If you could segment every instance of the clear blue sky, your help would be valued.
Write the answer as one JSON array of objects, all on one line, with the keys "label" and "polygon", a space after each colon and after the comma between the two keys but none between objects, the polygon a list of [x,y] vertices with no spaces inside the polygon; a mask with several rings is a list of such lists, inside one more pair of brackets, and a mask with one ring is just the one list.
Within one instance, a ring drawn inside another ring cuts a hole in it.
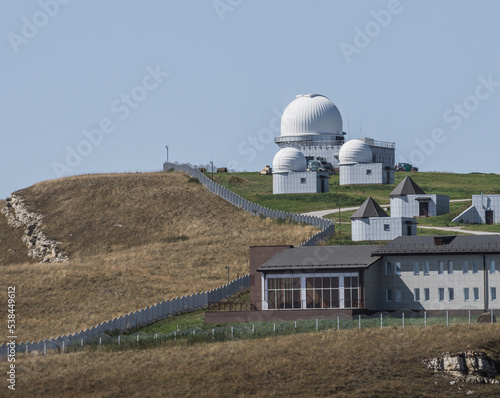
[{"label": "clear blue sky", "polygon": [[499,150],[500,68],[500,1],[439,1],[264,0],[134,1],[2,0],[0,17],[1,89],[0,198],[34,183],[63,176],[90,173],[161,170],[168,144],[170,160],[199,164],[214,163],[244,170],[259,170],[271,161],[278,148],[268,137],[279,134],[277,115],[300,93],[322,93],[338,106],[350,139],[362,135],[396,143],[396,158],[415,162],[421,170],[465,172],[498,172],[500,168]]}]

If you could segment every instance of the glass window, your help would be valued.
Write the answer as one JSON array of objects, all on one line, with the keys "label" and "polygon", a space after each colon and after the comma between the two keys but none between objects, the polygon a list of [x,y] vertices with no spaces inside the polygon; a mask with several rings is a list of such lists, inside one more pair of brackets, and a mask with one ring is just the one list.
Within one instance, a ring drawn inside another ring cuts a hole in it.
[{"label": "glass window", "polygon": [[396,262],[395,269],[395,275],[401,275],[401,264],[400,262]]},{"label": "glass window", "polygon": [[462,269],[463,269],[463,274],[467,274],[468,272],[468,262],[466,261],[464,261]]},{"label": "glass window", "polygon": [[452,274],[453,272],[453,261],[448,261],[448,274]]},{"label": "glass window", "polygon": [[268,278],[268,309],[286,309],[301,308],[300,291],[300,278]]},{"label": "glass window", "polygon": [[414,275],[418,275],[419,273],[419,262],[414,262]]},{"label": "glass window", "polygon": [[372,170],[371,169],[367,169],[366,172],[367,175],[371,175],[372,174]]},{"label": "glass window", "polygon": [[402,293],[401,289],[396,289],[395,292],[395,296],[396,302],[401,302],[402,300]]},{"label": "glass window", "polygon": [[424,264],[424,275],[429,275],[429,261],[425,261]]},{"label": "glass window", "polygon": [[469,288],[463,288],[463,297],[464,301],[469,301]]},{"label": "glass window", "polygon": [[420,290],[419,288],[415,288],[414,291],[414,300],[416,301],[420,301]]},{"label": "glass window", "polygon": [[490,273],[493,274],[495,273],[495,260],[492,260],[490,263]]},{"label": "glass window", "polygon": [[300,180],[301,184],[305,184],[306,182],[306,178],[301,178]]},{"label": "glass window", "polygon": [[439,264],[438,273],[441,274],[444,272],[444,261],[439,261]]},{"label": "glass window", "polygon": [[430,299],[430,289],[428,288],[424,288],[424,299],[425,301],[429,301]]},{"label": "glass window", "polygon": [[390,231],[390,224],[384,224],[384,231]]},{"label": "glass window", "polygon": [[478,273],[478,265],[477,261],[473,261],[473,271],[474,275],[476,273]]},{"label": "glass window", "polygon": [[492,301],[495,300],[496,300],[496,287],[491,287],[490,290],[490,296]]},{"label": "glass window", "polygon": [[438,293],[439,301],[444,301],[444,288],[438,288]]},{"label": "glass window", "polygon": [[479,301],[479,288],[475,287],[473,289],[474,301]]},{"label": "glass window", "polygon": [[392,270],[392,267],[390,262],[386,262],[385,265],[385,271],[386,275],[390,275]]},{"label": "glass window", "polygon": [[386,292],[386,301],[388,302],[392,302],[392,289],[387,289]]},{"label": "glass window", "polygon": [[454,288],[448,288],[448,291],[449,301],[454,301]]}]

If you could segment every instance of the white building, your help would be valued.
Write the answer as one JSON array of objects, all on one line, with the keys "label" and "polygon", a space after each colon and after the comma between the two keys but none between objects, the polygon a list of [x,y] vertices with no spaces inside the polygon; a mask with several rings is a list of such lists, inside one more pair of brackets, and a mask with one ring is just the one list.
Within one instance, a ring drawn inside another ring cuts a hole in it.
[{"label": "white building", "polygon": [[401,182],[390,194],[391,216],[397,217],[437,216],[449,213],[450,209],[449,202],[449,196],[433,194],[429,195],[424,192],[408,175]]},{"label": "white building", "polygon": [[[346,134],[343,130],[343,123],[341,115],[336,105],[325,96],[318,94],[299,95],[287,106],[282,115],[280,136],[275,138],[276,144],[281,148],[293,147],[301,151],[305,156],[307,160],[322,158],[334,166],[338,166],[340,149],[344,143]],[[395,159],[395,143],[380,142],[369,138],[362,138],[370,147],[372,151],[371,163],[383,163],[383,169],[387,166],[393,168]]]},{"label": "white building", "polygon": [[417,223],[414,218],[400,217],[390,217],[370,196],[363,204],[351,217],[352,241],[379,241],[392,240],[400,236],[413,235],[417,235]]},{"label": "white building", "polygon": [[394,184],[394,143],[388,143],[376,142],[372,139],[368,138],[361,138],[348,141],[341,147],[339,154],[340,178],[340,185],[373,184]]},{"label": "white building", "polygon": [[500,222],[500,195],[481,195],[472,195],[472,206],[467,209],[454,219],[451,221],[472,224],[495,224]]},{"label": "white building", "polygon": [[282,148],[275,156],[273,160],[273,194],[300,193],[317,193],[329,191],[329,174],[326,172],[306,172],[307,164],[304,154],[295,148]]}]

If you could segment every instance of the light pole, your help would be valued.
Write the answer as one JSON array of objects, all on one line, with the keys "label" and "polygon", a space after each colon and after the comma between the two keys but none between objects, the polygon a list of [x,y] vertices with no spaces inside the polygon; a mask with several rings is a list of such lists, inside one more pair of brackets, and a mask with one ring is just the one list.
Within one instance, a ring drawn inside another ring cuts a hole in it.
[{"label": "light pole", "polygon": [[165,147],[167,151],[167,162],[169,162],[169,148],[170,147],[166,146]]},{"label": "light pole", "polygon": [[226,268],[228,272],[228,276],[227,280],[228,280],[227,284],[229,285],[229,273],[230,267],[228,266],[224,267]]}]

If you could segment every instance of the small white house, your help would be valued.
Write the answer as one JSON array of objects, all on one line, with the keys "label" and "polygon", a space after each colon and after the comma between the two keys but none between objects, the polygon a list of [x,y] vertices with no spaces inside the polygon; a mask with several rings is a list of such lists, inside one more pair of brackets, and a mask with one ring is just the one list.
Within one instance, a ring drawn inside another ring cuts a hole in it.
[{"label": "small white house", "polygon": [[472,224],[493,224],[500,223],[500,195],[481,195],[472,195],[472,206],[467,209],[454,219],[451,221]]},{"label": "small white house", "polygon": [[391,217],[400,217],[437,216],[449,213],[449,196],[433,194],[427,194],[407,175],[396,188],[390,193]]},{"label": "small white house", "polygon": [[302,152],[295,148],[289,147],[280,150],[275,156],[273,162],[273,194],[300,193],[320,193],[329,191],[329,174],[326,172],[306,172],[307,164],[306,159]]},{"label": "small white house", "polygon": [[387,241],[392,240],[400,236],[417,235],[417,223],[414,218],[404,217],[390,217],[370,196],[363,204],[351,217],[352,241]]}]

